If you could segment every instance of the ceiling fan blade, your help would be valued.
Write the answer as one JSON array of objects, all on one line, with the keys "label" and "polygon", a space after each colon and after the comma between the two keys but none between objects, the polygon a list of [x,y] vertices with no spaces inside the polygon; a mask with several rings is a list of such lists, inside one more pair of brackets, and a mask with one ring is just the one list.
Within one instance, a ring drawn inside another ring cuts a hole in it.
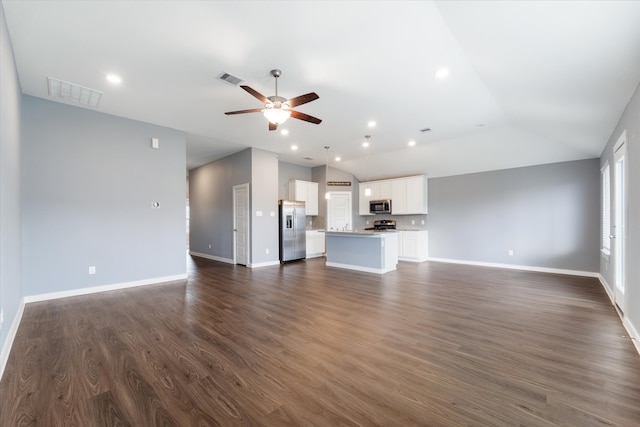
[{"label": "ceiling fan blade", "polygon": [[321,119],[315,117],[296,111],[291,111],[291,117],[316,124],[320,124],[322,121]]},{"label": "ceiling fan blade", "polygon": [[319,96],[314,92],[310,92],[312,93],[309,93],[292,98],[287,101],[291,108],[313,101],[319,98]]},{"label": "ceiling fan blade", "polygon": [[276,130],[278,125],[273,123],[269,122],[269,131],[273,131]]},{"label": "ceiling fan blade", "polygon": [[258,92],[250,87],[245,85],[241,85],[240,87],[256,98],[258,99],[265,104],[269,102],[268,98]]},{"label": "ceiling fan blade", "polygon": [[239,114],[250,113],[261,112],[264,110],[260,108],[254,108],[256,109],[239,110],[237,111],[225,112],[226,115],[230,115]]}]

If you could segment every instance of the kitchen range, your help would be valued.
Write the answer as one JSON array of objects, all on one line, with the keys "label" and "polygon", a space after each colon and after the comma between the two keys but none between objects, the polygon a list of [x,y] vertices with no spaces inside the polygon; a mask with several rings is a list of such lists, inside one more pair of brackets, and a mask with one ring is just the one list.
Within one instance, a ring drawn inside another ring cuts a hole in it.
[{"label": "kitchen range", "polygon": [[374,225],[373,227],[369,227],[364,229],[365,230],[381,231],[396,230],[396,221],[394,220],[382,219],[384,220],[376,220],[374,221]]}]

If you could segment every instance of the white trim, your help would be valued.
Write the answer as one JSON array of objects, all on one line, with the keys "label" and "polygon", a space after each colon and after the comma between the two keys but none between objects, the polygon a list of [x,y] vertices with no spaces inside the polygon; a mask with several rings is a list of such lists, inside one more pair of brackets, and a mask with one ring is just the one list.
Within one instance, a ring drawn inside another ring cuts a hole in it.
[{"label": "white trim", "polygon": [[609,298],[611,303],[620,317],[623,325],[627,332],[638,353],[640,354],[640,335],[635,327],[628,318],[621,313],[617,308],[615,304],[615,298],[613,289],[611,288],[605,278],[599,273],[598,277],[603,287]]},{"label": "white trim", "polygon": [[18,328],[21,322],[24,311],[25,306],[25,302],[24,298],[23,298],[16,314],[7,333],[7,336],[1,350],[0,355],[0,379],[1,381],[10,354],[13,343],[17,333]]},{"label": "white trim", "polygon": [[357,266],[350,264],[345,264],[327,261],[325,264],[327,267],[331,267],[347,269],[365,272],[372,273],[383,274],[397,269],[394,265],[392,268],[384,269],[379,269],[368,267]]},{"label": "white trim", "polygon": [[614,304],[614,296],[612,288],[610,286],[604,277],[599,273],[598,278],[605,291],[609,298],[612,304]]},{"label": "white trim", "polygon": [[640,335],[635,327],[631,322],[627,316],[623,320],[623,325],[627,331],[638,353],[640,354]]},{"label": "white trim", "polygon": [[186,280],[188,276],[186,273],[184,274],[147,279],[136,281],[126,282],[107,285],[56,292],[29,296],[24,297],[24,302],[27,303],[37,302],[67,297],[84,295],[103,292],[130,288],[134,287],[150,285],[168,282]]},{"label": "white trim", "polygon": [[234,260],[229,258],[225,258],[207,254],[191,251],[189,251],[189,255],[208,259],[225,263],[234,264]]},{"label": "white trim", "polygon": [[613,150],[614,154],[615,153],[627,142],[627,131],[625,128],[618,139],[614,145]]},{"label": "white trim", "polygon": [[280,263],[280,261],[266,261],[268,262],[254,263],[249,263],[247,266],[247,267],[252,268],[257,268],[269,266],[279,265]]},{"label": "white trim", "polygon": [[521,270],[561,274],[589,277],[599,277],[599,272],[592,272],[573,270],[551,268],[532,266],[518,265],[495,263],[479,262],[463,260],[428,257],[428,261],[461,264],[480,266],[493,267],[500,268]]}]

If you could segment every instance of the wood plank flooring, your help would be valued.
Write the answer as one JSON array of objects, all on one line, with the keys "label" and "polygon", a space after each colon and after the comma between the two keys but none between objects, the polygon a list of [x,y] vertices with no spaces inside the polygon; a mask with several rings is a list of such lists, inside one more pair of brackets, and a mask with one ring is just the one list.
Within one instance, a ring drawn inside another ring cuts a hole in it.
[{"label": "wood plank flooring", "polygon": [[640,426],[640,358],[597,279],[439,263],[400,263],[398,271],[381,276],[324,267],[324,258],[254,270],[197,258],[189,259],[189,281],[28,304],[0,385],[0,426],[487,426]]}]

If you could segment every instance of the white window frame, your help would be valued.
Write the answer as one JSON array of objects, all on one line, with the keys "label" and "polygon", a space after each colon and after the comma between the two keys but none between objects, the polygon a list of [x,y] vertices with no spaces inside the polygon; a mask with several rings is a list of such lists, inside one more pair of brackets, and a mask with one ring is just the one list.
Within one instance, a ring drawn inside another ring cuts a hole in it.
[{"label": "white window frame", "polygon": [[601,169],[601,254],[605,259],[609,258],[611,251],[611,242],[610,238],[611,232],[611,170],[608,160]]}]

